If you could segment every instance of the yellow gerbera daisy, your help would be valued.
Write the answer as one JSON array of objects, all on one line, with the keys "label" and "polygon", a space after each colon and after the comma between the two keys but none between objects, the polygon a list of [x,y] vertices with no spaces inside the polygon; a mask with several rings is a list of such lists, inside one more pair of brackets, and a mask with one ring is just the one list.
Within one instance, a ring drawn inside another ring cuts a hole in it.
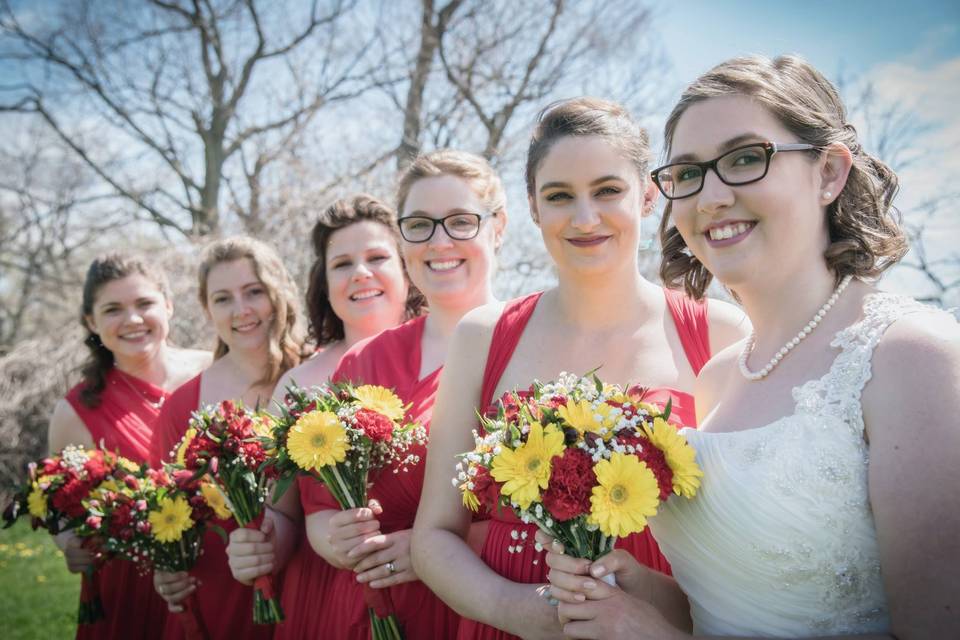
[{"label": "yellow gerbera daisy", "polygon": [[527,442],[514,449],[503,448],[500,454],[494,457],[490,473],[496,481],[505,483],[501,490],[523,509],[527,509],[533,501],[540,499],[540,489],[547,488],[551,471],[551,461],[553,457],[562,453],[564,449],[564,434],[551,426],[545,430],[538,422],[531,427]]},{"label": "yellow gerbera daisy", "polygon": [[201,493],[207,503],[213,510],[216,516],[221,519],[226,519],[232,517],[232,512],[227,502],[226,497],[219,487],[213,482],[203,481],[200,486]]},{"label": "yellow gerbera daisy", "polygon": [[288,435],[288,447],[290,456],[299,467],[305,470],[317,469],[321,467],[333,465],[344,460],[350,447],[345,430],[335,413],[328,411],[312,411],[300,417]]},{"label": "yellow gerbera daisy", "polygon": [[696,451],[689,444],[685,438],[679,434],[676,428],[660,418],[656,418],[652,428],[648,425],[644,424],[644,430],[651,443],[662,451],[667,463],[673,474],[672,484],[674,493],[688,498],[692,498],[701,484],[700,480],[704,475],[696,460]]},{"label": "yellow gerbera daisy", "polygon": [[635,456],[614,452],[609,460],[601,460],[593,467],[599,484],[593,488],[591,498],[591,511],[587,521],[598,526],[602,533],[607,536],[624,537],[630,534],[643,531],[647,523],[646,518],[655,514],[659,503],[660,490],[654,473]]},{"label": "yellow gerbera daisy", "polygon": [[362,408],[378,412],[395,421],[403,420],[404,415],[404,409],[402,401],[390,390],[380,386],[370,385],[364,385],[354,389],[354,396]]},{"label": "yellow gerbera daisy", "polygon": [[197,430],[191,426],[185,433],[181,440],[176,452],[176,463],[181,466],[185,466],[185,455],[191,442],[197,434]]},{"label": "yellow gerbera daisy", "polygon": [[140,465],[133,461],[128,458],[121,456],[117,456],[117,462],[118,466],[130,472],[136,472],[140,470]]},{"label": "yellow gerbera daisy", "polygon": [[[588,432],[599,432],[601,428],[605,427],[609,430],[615,426],[615,421],[611,415],[612,407],[604,402],[595,407],[588,401],[581,400],[574,402],[569,402],[564,406],[559,407],[558,412],[561,418],[582,435]],[[608,439],[613,434],[608,431],[607,435]],[[596,419],[600,415],[600,422]]]},{"label": "yellow gerbera daisy", "polygon": [[191,508],[187,500],[181,496],[173,498],[164,498],[160,501],[158,509],[150,513],[148,517],[152,527],[152,535],[161,542],[175,542],[181,539],[184,532],[192,528],[194,522],[191,518]]},{"label": "yellow gerbera daisy", "polygon": [[35,484],[28,497],[27,501],[29,514],[36,518],[45,519],[48,512],[47,500],[42,490]]}]

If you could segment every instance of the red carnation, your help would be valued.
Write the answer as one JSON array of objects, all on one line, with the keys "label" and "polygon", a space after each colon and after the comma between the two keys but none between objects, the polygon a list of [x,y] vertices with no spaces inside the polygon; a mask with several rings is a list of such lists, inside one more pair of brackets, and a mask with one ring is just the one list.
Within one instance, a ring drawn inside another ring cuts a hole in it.
[{"label": "red carnation", "polygon": [[123,503],[116,507],[111,514],[108,529],[110,535],[114,537],[119,537],[125,529],[129,528],[133,521],[132,509],[130,503]]},{"label": "red carnation", "polygon": [[499,502],[501,484],[494,481],[485,467],[477,467],[477,474],[471,479],[474,485],[473,492],[484,507],[489,510],[494,510]]},{"label": "red carnation", "polygon": [[89,481],[95,485],[100,483],[110,472],[110,465],[107,464],[102,453],[98,451],[84,463],[84,468],[88,476]]},{"label": "red carnation", "polygon": [[562,456],[555,456],[552,461],[552,469],[549,485],[543,496],[543,504],[557,521],[566,521],[589,512],[591,491],[596,482],[592,461],[589,455],[580,449],[567,448]]},{"label": "red carnation", "polygon": [[88,494],[90,488],[89,484],[76,478],[71,478],[52,495],[51,502],[54,508],[72,518],[81,517],[87,512],[81,502]]},{"label": "red carnation", "polygon": [[363,431],[365,435],[375,442],[383,441],[388,442],[392,440],[393,422],[385,416],[377,412],[363,408],[355,413],[354,418],[357,424]]},{"label": "red carnation", "polygon": [[660,500],[664,501],[672,494],[672,481],[673,473],[666,461],[665,457],[662,451],[644,438],[641,442],[636,454],[640,460],[646,464],[648,468],[652,471],[657,480],[660,491]]}]

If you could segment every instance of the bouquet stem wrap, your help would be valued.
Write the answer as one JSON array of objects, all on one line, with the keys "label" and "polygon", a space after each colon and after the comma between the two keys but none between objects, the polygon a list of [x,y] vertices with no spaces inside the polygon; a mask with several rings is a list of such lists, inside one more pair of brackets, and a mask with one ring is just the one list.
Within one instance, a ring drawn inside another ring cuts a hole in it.
[{"label": "bouquet stem wrap", "polygon": [[100,593],[100,587],[99,574],[96,565],[92,565],[81,574],[81,584],[80,599],[78,611],[78,624],[82,625],[95,623],[105,616]]},{"label": "bouquet stem wrap", "polygon": [[209,640],[210,636],[202,617],[200,610],[199,601],[195,593],[191,593],[181,604],[184,610],[176,615],[184,632],[185,640]]},{"label": "bouquet stem wrap", "polygon": [[[273,577],[270,573],[256,578],[253,584],[254,594],[254,607],[253,620],[259,624],[271,624],[284,621],[284,614],[274,587]],[[243,524],[244,528],[259,529],[263,516],[263,511],[257,517]]]}]

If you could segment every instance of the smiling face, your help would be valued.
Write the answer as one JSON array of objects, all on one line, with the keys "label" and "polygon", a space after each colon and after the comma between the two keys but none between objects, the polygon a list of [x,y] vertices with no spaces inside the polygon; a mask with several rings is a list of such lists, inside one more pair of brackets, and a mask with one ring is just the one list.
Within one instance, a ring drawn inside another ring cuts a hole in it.
[{"label": "smiling face", "polygon": [[268,345],[270,331],[274,318],[274,306],[270,299],[267,288],[256,275],[252,262],[248,257],[236,260],[220,262],[211,267],[207,279],[206,311],[219,338],[232,350],[256,351]]},{"label": "smiling face", "polygon": [[483,216],[478,234],[470,240],[452,240],[442,227],[437,227],[429,240],[421,243],[401,242],[409,278],[426,297],[430,307],[441,305],[461,306],[475,299],[485,300],[489,293],[495,261],[495,250],[506,223],[506,214],[502,211],[495,216],[485,209],[481,199],[468,180],[450,175],[420,178],[410,187],[401,216],[423,216],[438,219],[457,213],[474,213]]},{"label": "smiling face", "polygon": [[[817,263],[823,264],[823,254],[829,240],[821,190],[823,161],[805,151],[773,154],[766,177],[751,184],[732,186],[724,184],[712,170],[707,170],[703,187],[699,194],[672,202],[671,218],[687,245],[699,261],[725,285],[734,290],[757,281],[782,280]],[[797,143],[797,138],[767,110],[746,97],[730,96],[708,99],[691,105],[679,119],[672,141],[670,163],[680,160],[708,161],[733,148],[754,142]]]},{"label": "smiling face", "polygon": [[407,286],[394,234],[384,225],[373,221],[361,221],[349,225],[332,233],[327,245],[325,268],[329,300],[334,311],[348,329],[353,328],[362,335],[397,324],[403,317],[407,292]]},{"label": "smiling face", "polygon": [[536,172],[534,201],[530,205],[536,213],[546,247],[561,273],[568,272],[584,275],[598,275],[636,267],[641,217],[649,212],[656,197],[654,184],[645,182],[635,164],[626,158],[622,152],[601,137],[593,136],[580,137],[568,136],[555,142]]},{"label": "smiling face", "polygon": [[120,361],[152,357],[161,348],[169,333],[169,321],[172,314],[172,305],[157,285],[145,276],[137,273],[103,284],[95,294],[91,314],[84,318],[91,331],[99,335],[101,342]]}]

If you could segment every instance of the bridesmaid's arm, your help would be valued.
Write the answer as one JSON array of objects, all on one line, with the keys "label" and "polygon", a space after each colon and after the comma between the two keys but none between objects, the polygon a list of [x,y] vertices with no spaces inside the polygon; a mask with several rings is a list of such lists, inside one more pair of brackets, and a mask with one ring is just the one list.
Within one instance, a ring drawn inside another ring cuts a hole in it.
[{"label": "bridesmaid's arm", "polygon": [[[87,428],[69,402],[65,399],[60,399],[56,405],[48,429],[48,450],[51,455],[58,454],[68,445],[80,445],[88,449],[95,448],[95,444]],[[64,531],[54,537],[54,542],[63,553],[69,572],[80,573],[93,565],[93,555],[81,546],[81,540],[71,531]]]},{"label": "bridesmaid's arm", "polygon": [[715,299],[706,299],[711,354],[715,354],[731,345],[739,342],[748,336],[752,327],[748,318],[741,308],[730,303]]},{"label": "bridesmaid's arm", "polygon": [[416,572],[435,594],[461,615],[527,638],[559,638],[562,634],[554,609],[538,592],[543,590],[542,585],[515,583],[496,574],[471,549],[465,541],[471,525],[471,513],[463,507],[457,490],[452,484],[457,454],[473,449],[471,431],[476,423],[475,407],[478,403],[484,367],[494,325],[499,314],[483,308],[472,312],[458,325],[448,352],[433,413],[424,485],[412,536],[411,553]]}]

